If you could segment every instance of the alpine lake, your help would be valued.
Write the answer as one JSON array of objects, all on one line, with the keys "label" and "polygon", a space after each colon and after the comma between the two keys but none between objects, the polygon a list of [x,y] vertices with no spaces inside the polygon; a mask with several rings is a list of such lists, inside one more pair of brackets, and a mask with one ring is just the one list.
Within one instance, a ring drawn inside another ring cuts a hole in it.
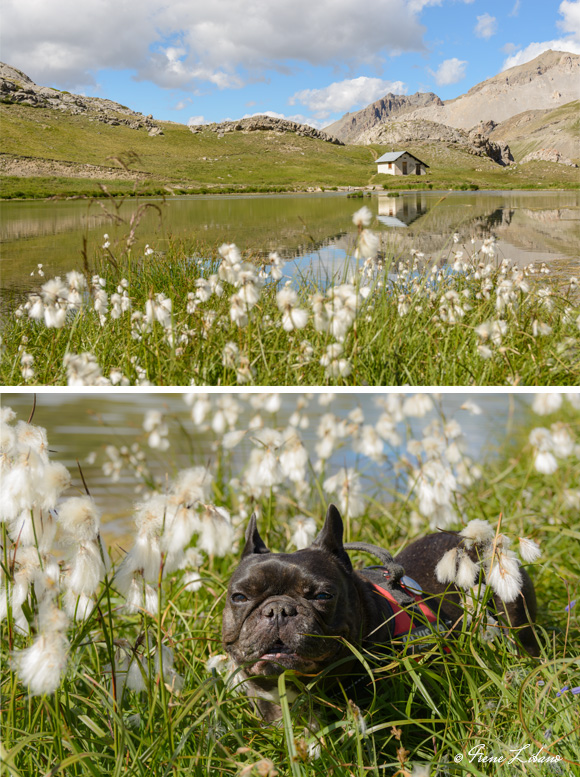
[{"label": "alpine lake", "polygon": [[[580,191],[517,191],[439,192],[424,191],[398,194],[375,192],[363,198],[349,198],[344,191],[306,194],[182,196],[142,200],[130,198],[123,201],[93,200],[8,201],[0,203],[1,284],[4,298],[30,291],[49,278],[83,267],[82,253],[85,242],[89,265],[102,248],[106,233],[114,256],[122,254],[132,217],[138,222],[133,254],[142,253],[147,244],[161,256],[171,241],[184,241],[194,252],[212,254],[221,243],[236,243],[246,257],[258,258],[276,249],[287,262],[284,275],[291,277],[313,264],[316,273],[328,277],[340,275],[353,256],[357,232],[351,215],[365,203],[373,214],[372,228],[381,235],[382,252],[388,257],[407,259],[412,249],[425,255],[425,261],[451,262],[454,251],[463,251],[464,259],[475,252],[487,238],[494,238],[496,257],[514,260],[519,265],[547,263],[553,273],[564,278],[580,275]],[[45,275],[38,276],[38,264]]]}]

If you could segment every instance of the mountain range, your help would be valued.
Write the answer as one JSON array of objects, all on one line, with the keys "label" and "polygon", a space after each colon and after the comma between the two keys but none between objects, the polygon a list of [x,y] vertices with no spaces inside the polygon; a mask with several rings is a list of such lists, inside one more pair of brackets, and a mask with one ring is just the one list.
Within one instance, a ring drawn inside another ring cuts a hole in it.
[{"label": "mountain range", "polygon": [[[474,86],[465,94],[445,102],[433,93],[419,93],[409,96],[389,94],[359,111],[345,114],[341,119],[325,127],[325,131],[345,142],[366,145],[375,143],[398,144],[411,140],[439,140],[453,129],[465,132],[477,130],[497,142],[521,142],[529,130],[534,130],[535,135],[529,151],[537,151],[543,146],[575,159],[580,157],[577,120],[578,104],[572,106],[580,97],[580,55],[549,50],[527,63],[507,70]],[[567,104],[571,108],[557,117],[550,116]],[[543,133],[544,124],[549,130]]]}]

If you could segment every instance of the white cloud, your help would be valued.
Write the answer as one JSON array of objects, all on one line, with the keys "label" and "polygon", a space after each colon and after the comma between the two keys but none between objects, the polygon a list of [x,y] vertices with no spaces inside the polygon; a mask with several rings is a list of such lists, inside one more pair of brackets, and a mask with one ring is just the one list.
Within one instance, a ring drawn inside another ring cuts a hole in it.
[{"label": "white cloud", "polygon": [[290,104],[300,103],[306,105],[318,119],[325,119],[336,113],[342,113],[356,107],[365,106],[384,96],[389,92],[403,94],[407,91],[404,83],[400,81],[393,82],[375,78],[363,76],[356,78],[333,83],[326,87],[318,89],[308,89],[297,92],[289,100]]},{"label": "white cloud", "polygon": [[172,110],[180,111],[187,107],[188,104],[192,102],[192,99],[188,97],[184,99],[177,102],[172,108]]},{"label": "white cloud", "polygon": [[96,83],[96,72],[104,68],[132,70],[138,79],[148,79],[166,88],[189,88],[203,81],[219,88],[236,88],[249,81],[262,79],[267,69],[288,70],[289,64],[356,66],[364,63],[378,65],[385,56],[404,51],[426,51],[422,38],[425,31],[418,18],[420,8],[411,8],[407,0],[366,0],[363,13],[359,0],[295,0],[291,3],[255,0],[251,3],[241,3],[237,0],[173,0],[164,4],[156,0],[83,0],[81,11],[77,0],[4,0],[3,25],[10,33],[3,42],[3,60],[26,71],[35,81],[71,88]]},{"label": "white cloud", "polygon": [[187,124],[189,126],[195,126],[204,125],[210,123],[205,119],[203,115],[199,115],[197,116],[193,116],[188,119]]},{"label": "white cloud", "polygon": [[486,39],[491,38],[497,31],[497,19],[487,13],[477,16],[477,23],[474,29],[476,36]]},{"label": "white cloud", "polygon": [[512,9],[508,15],[511,17],[515,17],[518,15],[520,7],[520,0],[515,0],[514,7],[513,5]]},{"label": "white cloud", "polygon": [[504,70],[526,63],[548,50],[561,51],[580,54],[580,1],[563,0],[559,7],[559,13],[564,18],[556,23],[565,33],[569,33],[569,37],[540,42],[534,42],[510,56],[504,61],[502,70]]},{"label": "white cloud", "polygon": [[448,85],[456,83],[465,77],[465,70],[467,63],[456,58],[452,58],[442,62],[436,71],[429,70],[435,79],[436,83],[440,86]]},{"label": "white cloud", "polygon": [[565,32],[570,33],[574,37],[576,41],[580,41],[580,2],[576,0],[576,2],[572,2],[569,0],[563,0],[559,7],[559,13],[564,17],[563,20],[557,22],[558,26]]},{"label": "white cloud", "polygon": [[548,50],[569,52],[571,53],[580,54],[580,43],[570,39],[560,39],[537,43],[531,43],[525,48],[512,55],[505,60],[502,67],[502,71],[528,62]]}]

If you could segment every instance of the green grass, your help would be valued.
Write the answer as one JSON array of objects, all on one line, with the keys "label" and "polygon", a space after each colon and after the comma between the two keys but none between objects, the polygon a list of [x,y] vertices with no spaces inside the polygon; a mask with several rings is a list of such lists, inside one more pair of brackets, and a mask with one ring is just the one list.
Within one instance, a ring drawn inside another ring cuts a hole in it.
[{"label": "green grass", "polygon": [[[124,280],[132,309],[115,318],[106,313],[102,321],[95,311],[91,291],[77,312],[69,312],[62,328],[47,328],[42,320],[29,319],[26,308],[5,317],[0,379],[6,385],[64,385],[73,380],[66,367],[65,354],[93,354],[105,382],[112,370],[120,371],[126,384],[147,380],[154,385],[237,385],[238,381],[256,385],[578,385],[580,381],[580,354],[578,348],[579,311],[571,284],[548,280],[542,273],[524,275],[516,268],[505,271],[500,261],[473,254],[462,272],[432,271],[433,265],[423,269],[402,257],[387,255],[385,266],[368,279],[355,272],[352,294],[358,294],[357,308],[344,332],[342,357],[351,367],[333,375],[322,360],[339,335],[318,326],[314,313],[314,293],[322,294],[328,310],[333,289],[340,291],[351,270],[333,278],[317,277],[308,269],[295,280],[299,306],[310,313],[304,329],[285,331],[277,301],[278,284],[268,281],[242,327],[230,319],[230,300],[238,289],[223,281],[223,295],[198,303],[194,311],[188,308],[200,280],[218,272],[221,259],[215,250],[173,240],[164,255],[136,256],[129,251],[100,251],[94,264],[85,266],[89,289],[94,272],[103,278],[109,298]],[[161,292],[172,301],[171,318],[165,325],[155,322],[143,333],[136,332],[134,318],[144,314],[147,302]],[[504,279],[509,283],[526,281],[527,287],[515,286],[509,305],[498,313],[496,306]],[[485,338],[478,327],[500,319],[505,330],[497,342]],[[240,358],[234,366],[224,366],[223,355],[227,342],[236,345]],[[25,376],[22,370],[22,351],[32,357],[34,374]],[[257,268],[261,261],[252,254],[249,267]],[[400,272],[395,282],[388,274],[398,268]],[[14,313],[15,301],[7,307]]]},{"label": "green grass", "polygon": [[[132,159],[131,170],[140,176],[145,192],[154,194],[166,184],[191,193],[242,191],[303,190],[314,187],[385,185],[389,188],[431,185],[434,189],[461,189],[464,185],[500,189],[529,188],[578,188],[577,171],[557,164],[540,163],[515,168],[501,168],[489,159],[473,156],[450,145],[411,143],[407,148],[430,165],[430,173],[415,184],[393,176],[377,175],[374,160],[388,148],[380,146],[337,146],[320,140],[273,132],[227,133],[221,138],[207,128],[194,136],[185,125],[159,122],[165,135],[150,138],[144,130],[133,130],[125,126],[111,126],[80,116],[63,115],[53,110],[19,105],[0,104],[0,117],[3,129],[1,151],[7,155],[47,161],[55,167],[45,175],[26,177],[2,176],[0,194],[3,198],[37,198],[55,195],[66,196],[95,195],[100,181],[115,195],[126,194],[132,185],[129,181],[111,180],[109,174],[91,179],[81,166],[85,164],[103,166],[109,170],[119,166],[115,159]],[[73,163],[76,167],[75,177],[68,177],[61,163]]]},{"label": "green grass", "polygon": [[[359,711],[340,696],[331,699],[309,682],[295,704],[285,705],[282,724],[265,727],[246,698],[204,667],[207,657],[220,653],[220,621],[225,586],[238,555],[204,559],[200,571],[205,584],[194,594],[183,589],[179,572],[159,583],[161,607],[158,616],[124,614],[110,574],[101,588],[99,606],[85,623],[70,629],[71,649],[68,671],[55,695],[29,696],[6,661],[2,661],[2,774],[17,777],[44,775],[137,777],[247,775],[311,776],[409,775],[413,766],[431,764],[430,773],[456,777],[519,774],[535,777],[579,774],[580,756],[578,697],[560,689],[580,686],[578,606],[565,609],[577,596],[580,567],[577,514],[566,494],[580,492],[580,471],[577,454],[561,461],[554,475],[541,475],[533,469],[527,434],[532,425],[566,421],[577,441],[580,431],[577,414],[563,410],[547,419],[528,420],[514,435],[512,444],[496,458],[482,464],[482,477],[464,489],[459,506],[465,521],[480,517],[496,525],[499,513],[503,515],[502,529],[510,536],[531,536],[541,544],[543,558],[529,570],[536,584],[539,607],[537,630],[544,647],[538,660],[517,652],[508,638],[485,642],[476,629],[466,625],[454,641],[446,640],[448,655],[437,645],[419,660],[396,652],[376,675],[376,693]],[[394,551],[406,544],[410,536],[428,529],[411,524],[410,515],[417,502],[399,486],[392,489],[379,485],[367,495],[371,498],[363,515],[351,523],[353,538],[378,543]],[[185,679],[181,693],[172,693],[152,666],[146,664],[146,689],[138,692],[112,685],[110,665],[127,649],[145,653],[161,643],[173,649],[176,671]],[[288,518],[300,510],[320,518],[324,509],[319,496],[320,482],[313,480],[300,508],[290,487],[257,499],[270,547],[280,550],[288,548]],[[241,472],[229,456],[220,454],[215,466],[214,499],[236,513],[241,493],[228,480]],[[2,623],[2,656],[27,645],[30,639],[14,632],[10,619]],[[539,754],[563,758],[557,766],[507,761]],[[487,757],[504,758],[502,765],[479,762],[472,754],[478,747]],[[4,540],[4,568],[11,581],[7,544]],[[171,469],[171,452],[163,457],[167,471]],[[293,679],[282,675],[281,687]]]}]

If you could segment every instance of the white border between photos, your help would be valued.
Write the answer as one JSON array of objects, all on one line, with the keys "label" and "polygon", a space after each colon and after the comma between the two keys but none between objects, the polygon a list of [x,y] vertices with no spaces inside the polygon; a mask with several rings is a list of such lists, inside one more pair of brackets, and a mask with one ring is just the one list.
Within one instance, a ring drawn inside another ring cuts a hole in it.
[{"label": "white border between photos", "polygon": [[0,386],[0,396],[6,393],[39,394],[66,394],[77,395],[88,394],[97,395],[120,394],[171,394],[194,393],[221,394],[246,394],[269,393],[294,394],[317,393],[357,394],[398,393],[412,394],[423,393],[450,394],[479,394],[483,393],[498,394],[579,393],[580,387],[497,387],[479,386],[461,387],[367,386],[338,387],[328,386],[310,386],[281,386],[226,386],[222,387],[208,386],[171,386],[167,387],[151,386],[144,387],[134,386],[88,387]]}]

